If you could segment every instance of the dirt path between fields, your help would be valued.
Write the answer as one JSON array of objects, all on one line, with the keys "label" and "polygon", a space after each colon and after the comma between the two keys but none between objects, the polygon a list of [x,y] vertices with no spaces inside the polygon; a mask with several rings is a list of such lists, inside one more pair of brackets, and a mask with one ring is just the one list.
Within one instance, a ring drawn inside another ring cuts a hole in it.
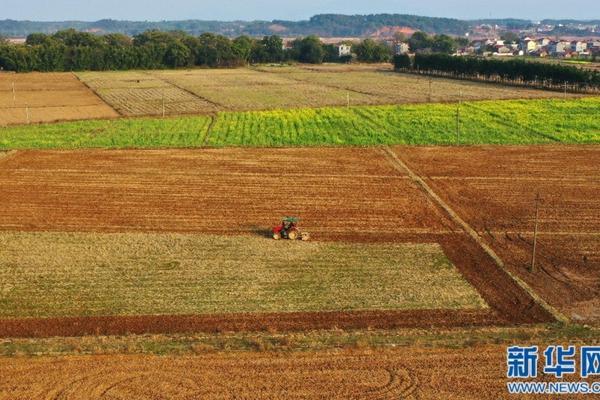
[{"label": "dirt path between fields", "polygon": [[214,106],[216,112],[223,110],[228,110],[229,107],[219,103],[213,101],[205,97],[201,96],[187,88],[183,86],[179,85],[175,83],[171,80],[162,76],[159,76],[151,72],[146,71],[145,74],[155,79],[159,80],[187,93],[196,98],[206,102]]},{"label": "dirt path between fields", "polygon": [[440,207],[447,213],[454,222],[467,232],[467,233],[503,271],[511,277],[513,281],[536,301],[536,303],[553,316],[556,320],[566,323],[570,320],[559,311],[544,300],[525,282],[506,268],[504,263],[496,253],[470,225],[465,221],[443,200],[433,191],[421,177],[411,170],[389,146],[384,146],[383,151],[390,163],[402,173],[407,173],[412,180]]},{"label": "dirt path between fields", "polygon": [[71,73],[74,78],[90,91],[99,101],[115,111],[118,115],[119,116],[126,116],[123,113],[111,104],[105,101],[94,88],[93,88],[86,82],[79,77],[76,73],[72,72]]},{"label": "dirt path between fields", "polygon": [[432,326],[444,328],[497,325],[509,325],[514,322],[500,318],[491,310],[452,310],[431,309],[427,310],[406,310],[318,312],[250,313],[196,315],[146,315],[124,316],[32,318],[0,319],[0,337],[37,337],[134,334],[206,332],[275,331],[284,332],[318,329],[380,329],[413,328]]}]

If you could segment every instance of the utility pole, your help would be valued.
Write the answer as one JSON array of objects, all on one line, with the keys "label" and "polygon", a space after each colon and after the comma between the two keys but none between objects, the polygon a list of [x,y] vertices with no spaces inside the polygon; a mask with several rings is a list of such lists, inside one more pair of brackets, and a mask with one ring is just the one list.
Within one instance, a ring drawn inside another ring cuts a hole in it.
[{"label": "utility pole", "polygon": [[162,116],[164,119],[165,115],[165,100],[164,91],[162,91]]},{"label": "utility pole", "polygon": [[350,105],[350,93],[351,92],[347,91],[347,106],[349,109]]},{"label": "utility pole", "polygon": [[537,238],[538,228],[539,206],[541,199],[538,191],[535,198],[535,216],[534,229],[533,244],[531,261],[530,272],[536,272],[536,265],[535,267],[536,257]]},{"label": "utility pole", "polygon": [[429,77],[429,85],[428,102],[431,103],[432,101],[432,79],[433,78]]},{"label": "utility pole", "polygon": [[14,80],[12,83],[12,91],[13,103],[17,102],[16,101],[15,84]]},{"label": "utility pole", "polygon": [[25,112],[26,110],[26,116],[27,124],[30,124],[30,114],[29,107],[26,103]]}]

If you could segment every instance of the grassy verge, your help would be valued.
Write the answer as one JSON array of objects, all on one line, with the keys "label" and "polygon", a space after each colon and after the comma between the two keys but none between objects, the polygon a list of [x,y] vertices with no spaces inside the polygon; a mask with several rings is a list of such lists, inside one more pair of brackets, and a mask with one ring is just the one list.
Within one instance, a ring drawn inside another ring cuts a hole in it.
[{"label": "grassy verge", "polygon": [[438,244],[409,244],[365,245],[333,243],[274,241],[263,237],[165,234],[1,233],[0,241],[0,317],[38,317],[166,314],[213,314],[247,312],[277,312],[388,309],[480,309],[488,307],[477,292],[468,284],[445,256]]},{"label": "grassy verge", "polygon": [[[242,112],[224,112],[218,113],[206,145],[215,147],[228,146],[271,147],[276,146],[325,146],[401,144],[429,145],[472,144],[531,144],[562,143],[581,144],[600,143],[600,98],[591,97],[582,99],[510,100],[463,102],[459,107],[455,104],[430,104],[383,106],[331,107],[324,108]],[[203,146],[210,120],[209,116],[184,116],[178,118],[156,119],[149,118],[78,122],[8,127],[0,129],[0,149],[51,148],[128,148],[195,147]]]},{"label": "grassy verge", "polygon": [[466,348],[487,344],[526,344],[559,343],[595,345],[599,343],[600,328],[577,325],[558,325],[505,328],[476,328],[441,330],[429,329],[379,330],[366,330],[354,331],[332,330],[292,333],[225,333],[205,335],[151,335],[60,337],[41,339],[0,339],[0,356],[30,356],[86,354],[139,354],[174,355],[199,354],[218,351],[308,351],[338,349],[388,348],[406,346],[415,346],[445,348]]}]

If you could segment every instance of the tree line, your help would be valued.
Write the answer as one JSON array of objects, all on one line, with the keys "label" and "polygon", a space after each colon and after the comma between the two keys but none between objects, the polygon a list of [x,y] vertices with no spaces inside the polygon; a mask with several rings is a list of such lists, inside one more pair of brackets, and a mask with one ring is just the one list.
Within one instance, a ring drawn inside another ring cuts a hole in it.
[{"label": "tree line", "polygon": [[423,73],[440,74],[463,78],[475,78],[489,80],[497,80],[545,86],[555,86],[567,84],[573,87],[583,89],[590,88],[600,88],[600,72],[573,66],[517,60],[486,59],[475,57],[461,57],[442,54],[428,54],[418,53],[412,58],[407,55],[395,56],[394,65],[397,70]]},{"label": "tree line", "polygon": [[206,32],[235,36],[245,35],[258,36],[271,35],[277,33],[289,36],[303,36],[314,35],[336,37],[348,37],[367,36],[382,28],[398,26],[438,33],[444,33],[461,35],[468,31],[474,24],[473,22],[447,18],[441,18],[396,14],[352,15],[329,14],[314,15],[309,20],[291,21],[281,20],[247,21],[208,21],[204,20],[130,21],[107,19],[92,22],[78,21],[54,21],[50,22],[32,21],[0,20],[0,34],[17,37],[24,37],[31,33],[37,32],[50,33],[57,30],[74,29],[81,31],[100,31],[106,33],[121,33],[131,36],[153,29],[165,31],[178,30],[196,36]]},{"label": "tree line", "polygon": [[458,47],[465,46],[469,43],[469,39],[462,37],[458,37],[454,38],[444,34],[440,34],[431,36],[425,32],[420,31],[416,32],[407,40],[411,51],[415,53],[441,53],[450,54],[455,53]]},{"label": "tree line", "polygon": [[[207,33],[195,37],[180,31],[167,32],[155,30],[146,31],[131,38],[125,35],[117,33],[98,35],[69,29],[50,35],[39,33],[30,34],[23,45],[10,44],[0,41],[0,69],[19,72],[36,71],[116,70],[174,68],[198,66],[215,67],[233,67],[253,63],[277,63],[291,61],[310,63],[335,62],[348,62],[353,57],[349,55],[340,56],[337,46],[322,43],[317,36],[309,36],[294,40],[289,48],[285,48],[282,38],[276,35],[265,36],[261,39],[242,36],[232,39],[222,35]],[[367,39],[359,43],[353,43],[352,48],[356,58],[363,62],[386,62],[391,60],[392,50],[387,44]]]}]

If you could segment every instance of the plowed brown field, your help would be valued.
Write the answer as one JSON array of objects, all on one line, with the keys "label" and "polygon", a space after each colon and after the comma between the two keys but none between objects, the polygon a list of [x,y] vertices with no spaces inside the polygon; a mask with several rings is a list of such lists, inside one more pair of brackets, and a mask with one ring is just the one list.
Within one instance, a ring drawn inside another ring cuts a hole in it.
[{"label": "plowed brown field", "polygon": [[[527,282],[548,301],[576,320],[600,321],[600,146],[493,147],[492,146],[455,148],[411,147],[396,147],[396,152],[413,170],[420,174],[441,197],[487,240],[509,267]],[[537,272],[530,272],[535,214],[535,197],[538,192],[540,196],[537,257]]]},{"label": "plowed brown field", "polygon": [[118,113],[106,104],[71,73],[44,73],[6,74],[0,73],[0,125],[17,124],[44,122],[117,117]]},{"label": "plowed brown field", "polygon": [[[199,356],[163,357],[134,355],[84,356],[0,359],[0,399],[62,399],[66,400],[123,399],[268,399],[298,398],[307,399],[485,399],[507,398],[505,345],[490,345],[466,349],[431,349],[408,347],[390,350],[338,352],[288,353],[216,353]],[[509,398],[528,398],[518,396]]]},{"label": "plowed brown field", "polygon": [[[4,161],[0,170],[0,229],[24,231],[167,231],[262,235],[283,215],[296,214],[302,216],[304,227],[318,240],[336,240],[370,242],[437,242],[470,284],[477,289],[491,309],[477,316],[458,313],[455,318],[441,318],[435,313],[390,313],[371,320],[358,313],[329,314],[317,313],[303,315],[301,323],[294,315],[284,318],[251,316],[256,320],[249,325],[242,315],[211,316],[205,323],[200,316],[190,324],[185,317],[170,319],[161,325],[151,319],[131,321],[117,318],[91,320],[100,331],[114,333],[156,331],[156,326],[166,326],[179,331],[215,328],[215,322],[266,329],[295,329],[330,326],[367,327],[434,325],[450,326],[486,323],[494,319],[497,323],[541,322],[553,319],[498,267],[476,242],[469,237],[409,178],[396,170],[382,152],[376,149],[254,149],[172,150],[142,151],[20,151]],[[8,335],[53,333],[78,334],[76,327],[89,333],[90,325],[66,320],[44,320],[28,319],[3,323]]]},{"label": "plowed brown field", "polygon": [[0,215],[0,229],[43,231],[154,231],[236,233],[264,233],[285,214],[301,215],[305,228],[320,238],[340,235],[369,234],[376,241],[380,233],[393,232],[396,237],[407,235],[426,236],[453,232],[457,229],[406,177],[399,174],[376,149],[297,149],[263,150],[224,149],[220,150],[96,151],[31,151],[19,152],[3,163],[0,172]]}]

